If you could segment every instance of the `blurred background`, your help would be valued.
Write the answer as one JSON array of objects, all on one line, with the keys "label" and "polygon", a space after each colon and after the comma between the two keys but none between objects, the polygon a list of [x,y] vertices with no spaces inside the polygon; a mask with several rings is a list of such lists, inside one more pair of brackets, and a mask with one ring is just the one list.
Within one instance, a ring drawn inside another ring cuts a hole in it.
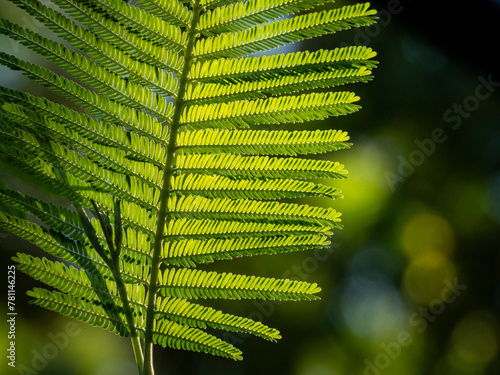
[{"label": "blurred background", "polygon": [[[233,271],[278,277],[284,276],[317,283],[322,287],[321,302],[281,303],[244,302],[212,304],[229,312],[258,319],[280,330],[284,339],[274,344],[252,337],[216,333],[242,349],[245,357],[241,363],[206,355],[158,348],[156,355],[158,374],[307,375],[452,375],[500,375],[500,230],[500,78],[498,60],[500,12],[500,1],[442,2],[427,3],[407,0],[372,1],[381,16],[377,25],[303,43],[298,48],[312,50],[357,44],[368,45],[378,52],[374,81],[348,87],[361,96],[362,111],[352,115],[311,124],[310,128],[334,128],[348,131],[354,144],[351,149],[330,155],[347,166],[349,180],[330,182],[343,190],[345,198],[339,201],[309,200],[304,203],[327,204],[342,212],[344,229],[334,234],[331,249],[240,261],[219,266]],[[17,368],[12,372],[2,359],[0,374],[135,375],[131,343],[107,332],[27,304],[26,291],[38,283],[19,273],[16,286],[17,332]],[[36,248],[0,230],[2,268],[13,263],[9,258],[19,251],[40,254]],[[48,96],[48,92],[14,72],[1,68],[0,84]],[[32,21],[3,0],[0,13],[26,27],[37,27]],[[1,37],[2,49],[28,59],[27,51]],[[8,170],[1,170],[2,182],[16,186]],[[2,348],[6,347],[7,321],[1,319]],[[2,288],[2,301],[6,301],[6,287]],[[337,1],[337,6],[353,2]],[[6,302],[0,310],[5,316]]]}]

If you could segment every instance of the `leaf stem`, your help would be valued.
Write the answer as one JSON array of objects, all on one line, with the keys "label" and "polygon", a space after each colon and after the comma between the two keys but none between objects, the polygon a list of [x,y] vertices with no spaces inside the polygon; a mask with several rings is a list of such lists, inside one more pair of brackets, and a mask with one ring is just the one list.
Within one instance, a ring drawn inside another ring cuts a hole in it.
[{"label": "leaf stem", "polygon": [[173,171],[178,131],[180,126],[180,120],[184,104],[184,97],[188,81],[188,77],[193,57],[193,50],[197,32],[197,25],[202,8],[199,0],[195,0],[193,6],[193,16],[188,35],[188,42],[184,54],[184,64],[179,83],[179,89],[175,106],[174,114],[172,118],[171,129],[167,151],[167,157],[163,172],[163,184],[160,196],[160,202],[157,218],[157,224],[153,247],[153,254],[151,266],[150,282],[149,287],[145,332],[144,355],[144,366],[142,375],[154,375],[153,360],[153,331],[156,299],[158,286],[157,286],[161,251],[163,245],[164,231],[168,213],[168,202],[171,192],[170,182]]},{"label": "leaf stem", "polygon": [[142,349],[138,333],[137,332],[134,319],[127,295],[126,289],[119,268],[119,264],[114,258],[111,263],[112,263],[112,271],[120,297],[122,301],[125,314],[127,322],[130,332],[130,337],[133,348],[134,353],[139,372],[142,370],[144,361]]},{"label": "leaf stem", "polygon": [[[114,203],[114,247],[112,239],[110,239],[111,244],[110,249],[111,258],[110,262],[113,275],[123,306],[124,311],[129,328],[131,341],[133,348],[135,357],[139,372],[140,373],[143,367],[144,360],[143,355],[143,350],[141,345],[140,338],[137,332],[134,317],[130,306],[124,281],[120,272],[120,257],[121,251],[123,230],[121,216],[120,200],[116,199]],[[111,238],[112,227],[108,228],[110,233],[109,235]]]},{"label": "leaf stem", "polygon": [[99,212],[99,208],[92,199],[91,202],[95,210],[95,214],[98,218],[109,248],[109,257],[104,250],[97,237],[96,231],[80,205],[75,203],[74,205],[89,240],[108,267],[111,269],[113,276],[123,307],[127,323],[139,373],[142,371],[144,360],[140,339],[137,332],[135,322],[129,302],[125,285],[120,270],[120,265],[119,258],[121,250],[122,230],[120,204],[120,200],[115,200],[114,211],[115,209],[115,244],[111,238],[113,230],[110,225],[108,217]]}]

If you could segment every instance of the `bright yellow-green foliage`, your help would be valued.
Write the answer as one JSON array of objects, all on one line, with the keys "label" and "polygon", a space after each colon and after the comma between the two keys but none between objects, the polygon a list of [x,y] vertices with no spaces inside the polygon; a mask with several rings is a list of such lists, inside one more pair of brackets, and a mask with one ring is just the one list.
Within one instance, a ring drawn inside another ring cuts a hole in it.
[{"label": "bright yellow-green foliage", "polygon": [[196,270],[197,265],[247,256],[276,254],[328,246],[332,228],[340,228],[340,214],[333,209],[302,205],[288,200],[311,196],[342,198],[341,192],[316,180],[345,178],[347,172],[339,162],[305,156],[349,148],[349,136],[341,130],[302,131],[266,130],[263,125],[307,122],[357,112],[359,98],[350,91],[333,91],[332,87],[371,80],[375,54],[370,48],[359,46],[312,52],[303,51],[274,55],[253,55],[288,44],[374,23],[374,11],[365,3],[334,8],[328,0],[281,0],[213,1],[141,0],[126,2],[119,0],[54,0],[50,8],[36,0],[11,0],[65,41],[51,40],[5,19],[0,19],[0,32],[43,56],[67,72],[64,76],[0,51],[0,63],[25,74],[61,97],[57,102],[0,86],[0,159],[36,179],[53,193],[69,198],[73,205],[62,208],[16,191],[0,189],[0,226],[36,245],[62,261],[53,261],[19,253],[16,258],[19,269],[53,288],[29,291],[35,304],[131,338],[140,374],[152,374],[152,343],[240,359],[240,350],[204,331],[209,328],[248,333],[270,340],[281,338],[277,330],[258,322],[213,310],[191,300],[222,298],[230,299],[313,300],[320,290],[316,283]]}]

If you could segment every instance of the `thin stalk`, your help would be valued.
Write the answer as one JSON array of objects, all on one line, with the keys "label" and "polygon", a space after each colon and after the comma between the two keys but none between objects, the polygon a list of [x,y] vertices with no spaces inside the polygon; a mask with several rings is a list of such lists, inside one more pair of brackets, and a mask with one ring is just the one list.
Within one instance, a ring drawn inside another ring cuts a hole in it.
[{"label": "thin stalk", "polygon": [[137,365],[140,373],[142,371],[144,360],[143,355],[143,351],[141,345],[140,339],[135,326],[135,322],[132,313],[127,295],[126,288],[120,273],[119,268],[118,262],[113,258],[112,265],[112,270],[113,274],[120,297],[122,301],[123,307],[125,314],[130,333],[130,337]]},{"label": "thin stalk", "polygon": [[201,8],[199,0],[195,0],[193,7],[193,16],[188,36],[188,42],[184,54],[184,65],[179,84],[179,89],[176,101],[174,114],[172,119],[170,136],[167,151],[167,157],[163,172],[163,184],[160,196],[160,204],[157,216],[157,227],[153,247],[153,254],[151,268],[145,331],[144,354],[144,366],[142,375],[154,375],[153,360],[153,333],[155,309],[158,285],[157,286],[161,251],[163,245],[164,231],[168,213],[168,202],[171,192],[170,182],[173,172],[177,138],[184,101],[185,92],[188,81],[188,77],[193,57],[193,49],[197,34],[196,30],[202,7]]},{"label": "thin stalk", "polygon": [[120,272],[119,259],[121,251],[122,227],[121,221],[120,204],[119,200],[115,201],[115,243],[113,243],[112,236],[112,229],[109,223],[109,218],[100,213],[97,204],[92,200],[90,200],[95,210],[95,214],[99,221],[107,242],[109,249],[110,258],[100,243],[95,230],[83,209],[79,204],[75,203],[74,206],[89,240],[97,252],[106,264],[112,271],[113,277],[117,287],[125,315],[138,368],[140,373],[142,370],[144,361],[141,343],[137,332],[124,281]]},{"label": "thin stalk", "polygon": [[123,232],[121,216],[120,200],[115,200],[114,205],[114,248],[112,236],[113,229],[109,224],[107,237],[109,237],[108,241],[110,242],[111,266],[116,285],[122,302],[128,326],[129,326],[130,336],[138,369],[140,374],[143,367],[144,360],[143,355],[143,350],[141,345],[140,338],[137,332],[134,319],[127,294],[126,288],[120,270],[120,257],[122,249],[122,244]]}]

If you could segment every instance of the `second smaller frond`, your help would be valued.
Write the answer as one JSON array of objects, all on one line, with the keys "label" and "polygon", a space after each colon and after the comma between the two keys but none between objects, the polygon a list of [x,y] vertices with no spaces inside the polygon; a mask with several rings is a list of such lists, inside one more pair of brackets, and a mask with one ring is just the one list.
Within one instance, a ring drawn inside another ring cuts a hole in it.
[{"label": "second smaller frond", "polygon": [[25,212],[29,212],[48,225],[53,229],[63,234],[70,239],[83,242],[86,238],[79,219],[75,212],[62,207],[57,207],[51,203],[47,203],[39,199],[13,191],[4,189],[0,189],[0,202],[10,207],[18,208]]},{"label": "second smaller frond", "polygon": [[92,281],[88,274],[82,269],[78,269],[74,267],[69,267],[60,262],[54,262],[47,259],[34,257],[27,254],[18,253],[13,259],[16,263],[19,270],[48,285],[56,288],[65,293],[78,297],[89,299],[95,299],[104,298],[110,301],[113,299],[108,292],[109,285],[113,281],[94,277]]},{"label": "second smaller frond", "polygon": [[31,291],[28,291],[28,295],[34,298],[31,302],[47,309],[58,312],[63,315],[71,317],[92,325],[109,330],[121,336],[129,336],[129,331],[125,324],[125,318],[123,314],[117,310],[111,314],[104,306],[92,303],[84,299],[58,292],[53,292],[39,288],[35,288]]}]

